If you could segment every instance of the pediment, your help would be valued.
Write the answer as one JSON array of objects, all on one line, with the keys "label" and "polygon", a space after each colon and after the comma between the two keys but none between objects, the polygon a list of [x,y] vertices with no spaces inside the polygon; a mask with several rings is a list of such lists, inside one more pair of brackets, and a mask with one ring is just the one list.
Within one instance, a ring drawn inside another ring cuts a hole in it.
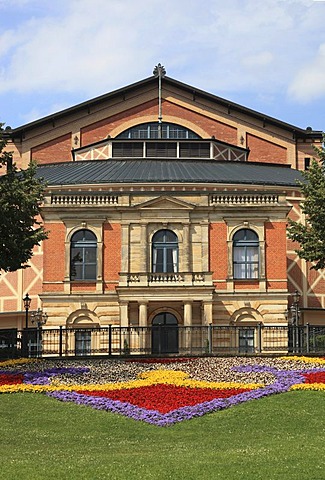
[{"label": "pediment", "polygon": [[149,210],[160,210],[164,209],[173,210],[193,210],[194,205],[172,197],[161,196],[157,198],[149,200],[138,205],[137,206],[138,209]]}]

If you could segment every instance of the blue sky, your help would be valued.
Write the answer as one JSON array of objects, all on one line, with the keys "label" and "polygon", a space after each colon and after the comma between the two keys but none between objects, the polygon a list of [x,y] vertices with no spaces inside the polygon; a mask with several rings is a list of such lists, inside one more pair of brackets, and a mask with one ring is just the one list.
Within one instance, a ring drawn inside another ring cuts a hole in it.
[{"label": "blue sky", "polygon": [[90,0],[0,0],[0,121],[13,128],[148,77],[159,62],[164,65],[170,77],[302,128],[309,126],[316,130],[325,130],[325,0]]}]

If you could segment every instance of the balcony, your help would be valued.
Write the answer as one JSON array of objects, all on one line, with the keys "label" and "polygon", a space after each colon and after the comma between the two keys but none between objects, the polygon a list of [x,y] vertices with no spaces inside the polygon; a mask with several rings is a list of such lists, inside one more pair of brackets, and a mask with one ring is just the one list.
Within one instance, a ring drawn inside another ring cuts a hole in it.
[{"label": "balcony", "polygon": [[124,287],[141,287],[145,286],[150,287],[183,287],[212,286],[212,272],[181,272],[159,273],[140,273],[121,273],[120,276],[119,286]]}]

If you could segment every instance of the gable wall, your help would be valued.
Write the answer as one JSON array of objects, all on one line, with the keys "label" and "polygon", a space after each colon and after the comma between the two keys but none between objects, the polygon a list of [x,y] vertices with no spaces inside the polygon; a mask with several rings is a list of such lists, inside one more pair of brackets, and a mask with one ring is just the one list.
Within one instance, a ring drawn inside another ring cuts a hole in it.
[{"label": "gable wall", "polygon": [[[86,145],[92,143],[105,139],[109,135],[113,138],[126,129],[141,123],[152,122],[157,121],[158,108],[156,99],[143,105],[135,107],[127,111],[118,114],[90,125],[81,130],[82,145]],[[165,100],[163,103],[164,121],[179,124],[189,128],[197,133],[204,138],[210,138],[213,136],[222,141],[233,144],[237,144],[237,129],[234,127],[221,122],[196,113],[188,109]]]},{"label": "gable wall", "polygon": [[[25,132],[21,140],[17,139],[14,146],[15,160],[19,166],[26,167],[31,157],[42,163],[72,160],[71,149],[82,146],[105,139],[108,135],[115,136],[125,129],[137,124],[157,120],[158,110],[157,89],[153,84],[134,92],[128,92],[89,107],[85,107],[48,122]],[[303,167],[305,157],[313,154],[311,143],[301,142],[297,151],[294,133],[269,124],[242,112],[228,110],[222,105],[202,97],[193,95],[166,84],[163,88],[163,121],[178,123],[193,130],[204,138],[214,137],[218,140],[244,147],[250,147],[249,161],[270,162],[279,164],[286,163],[296,166],[298,160],[299,168]]]}]

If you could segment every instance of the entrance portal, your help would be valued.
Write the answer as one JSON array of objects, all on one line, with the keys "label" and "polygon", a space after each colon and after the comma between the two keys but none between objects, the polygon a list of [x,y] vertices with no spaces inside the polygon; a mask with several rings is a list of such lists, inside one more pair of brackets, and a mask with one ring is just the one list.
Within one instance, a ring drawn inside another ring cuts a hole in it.
[{"label": "entrance portal", "polygon": [[166,312],[162,312],[154,317],[152,324],[152,353],[156,354],[169,353],[178,353],[178,323],[176,318],[173,314]]},{"label": "entrance portal", "polygon": [[254,353],[255,351],[254,343],[255,329],[251,327],[240,327],[239,330],[239,353]]},{"label": "entrance portal", "polygon": [[80,356],[89,355],[91,352],[91,331],[87,330],[76,330],[75,333],[75,352],[76,356]]}]

